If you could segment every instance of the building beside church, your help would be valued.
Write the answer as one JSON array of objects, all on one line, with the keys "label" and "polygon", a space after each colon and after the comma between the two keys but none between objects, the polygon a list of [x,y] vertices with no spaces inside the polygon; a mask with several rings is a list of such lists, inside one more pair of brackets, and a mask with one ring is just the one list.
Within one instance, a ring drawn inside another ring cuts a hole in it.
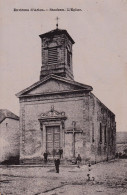
[{"label": "building beside church", "polygon": [[125,157],[123,156],[124,154],[127,158],[127,132],[117,132],[116,135],[116,151],[117,155],[116,155],[117,157],[119,153],[119,157],[123,157],[121,156]]},{"label": "building beside church", "polygon": [[14,158],[19,157],[19,147],[20,143],[19,126],[19,117],[10,111],[6,109],[0,109],[0,163],[1,163],[5,161],[9,161],[8,160],[13,157]]},{"label": "building beside church", "polygon": [[20,135],[21,133],[20,142],[20,163],[25,164],[34,163],[38,164],[43,162],[43,155],[46,151],[48,154],[48,159],[52,159],[58,156],[61,149],[63,152],[63,159],[70,161],[80,154],[84,164],[88,161],[97,162],[114,158],[115,154],[116,140],[116,129],[115,116],[92,92],[93,88],[91,86],[79,83],[74,80],[72,58],[72,48],[74,41],[66,30],[61,30],[57,28],[56,29],[41,35],[40,36],[42,44],[42,63],[40,75],[40,80],[17,94],[20,102]]}]

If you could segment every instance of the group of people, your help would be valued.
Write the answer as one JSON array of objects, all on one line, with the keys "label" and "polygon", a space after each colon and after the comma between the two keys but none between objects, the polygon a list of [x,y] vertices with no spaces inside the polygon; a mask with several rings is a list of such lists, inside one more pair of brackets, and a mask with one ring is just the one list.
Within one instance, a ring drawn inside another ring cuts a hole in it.
[{"label": "group of people", "polygon": [[[59,151],[59,157],[54,159],[55,169],[56,169],[56,173],[59,173],[59,169],[60,161],[61,157],[63,157],[63,151],[61,148]],[[82,160],[80,155],[79,153],[76,159],[76,163],[78,168],[80,168],[80,164]],[[43,154],[44,158],[44,162],[47,163],[48,157],[48,153],[46,152]],[[60,152],[60,150],[61,150],[61,151]]]},{"label": "group of people", "polygon": [[[58,152],[60,160],[62,157],[63,159],[63,149],[61,147]],[[48,153],[46,152],[43,154],[44,158],[44,162],[47,163],[48,157]],[[54,154],[53,157],[55,156]]]}]

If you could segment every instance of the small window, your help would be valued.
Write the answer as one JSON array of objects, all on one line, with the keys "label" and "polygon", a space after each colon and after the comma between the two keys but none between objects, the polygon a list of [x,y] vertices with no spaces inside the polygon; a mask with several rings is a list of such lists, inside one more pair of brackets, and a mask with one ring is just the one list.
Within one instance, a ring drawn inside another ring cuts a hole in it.
[{"label": "small window", "polygon": [[106,126],[105,124],[104,131],[104,140],[106,144],[107,142],[107,134],[106,130]]},{"label": "small window", "polygon": [[57,47],[51,47],[53,48],[49,48],[48,51],[48,65],[57,64],[58,60],[58,56]]},{"label": "small window", "polygon": [[92,142],[94,142],[94,123],[92,123]]},{"label": "small window", "polygon": [[108,144],[109,146],[111,141],[110,134],[110,130],[112,129],[109,129],[108,132]]},{"label": "small window", "polygon": [[112,134],[111,136],[112,142],[112,146],[114,142],[114,137],[113,128],[111,130]]},{"label": "small window", "polygon": [[102,143],[102,124],[100,122],[100,143]]}]

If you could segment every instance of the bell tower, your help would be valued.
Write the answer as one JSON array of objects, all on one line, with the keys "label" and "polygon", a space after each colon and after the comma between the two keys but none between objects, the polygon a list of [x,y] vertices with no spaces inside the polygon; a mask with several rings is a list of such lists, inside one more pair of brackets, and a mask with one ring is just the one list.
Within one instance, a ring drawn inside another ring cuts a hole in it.
[{"label": "bell tower", "polygon": [[41,49],[42,57],[42,63],[40,75],[40,80],[44,78],[46,76],[50,74],[53,74],[70,79],[73,79],[73,75],[72,56],[72,46],[74,43],[73,39],[71,37],[66,30],[64,30],[58,29],[58,24],[55,26],[57,27],[56,29],[51,31],[44,34],[39,35],[40,39],[41,37],[42,47],[42,51]]}]

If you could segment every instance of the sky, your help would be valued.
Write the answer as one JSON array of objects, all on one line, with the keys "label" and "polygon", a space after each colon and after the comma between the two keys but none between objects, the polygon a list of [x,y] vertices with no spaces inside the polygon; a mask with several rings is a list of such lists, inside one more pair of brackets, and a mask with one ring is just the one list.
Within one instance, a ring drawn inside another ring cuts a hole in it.
[{"label": "sky", "polygon": [[[1,0],[0,3],[0,78],[0,109],[8,109],[18,115],[20,107],[18,98],[14,95],[39,80],[41,65],[41,42],[39,35],[47,32],[56,28],[56,17],[59,16],[59,29],[66,29],[73,39],[74,39],[75,43],[73,47],[73,63],[74,77],[76,81],[93,86],[93,93],[116,115],[117,131],[127,131],[127,0],[72,0],[68,1],[50,0],[10,0]],[[65,9],[65,11],[14,11],[14,9],[51,9]],[[80,9],[83,11],[66,11],[68,8]]]}]

